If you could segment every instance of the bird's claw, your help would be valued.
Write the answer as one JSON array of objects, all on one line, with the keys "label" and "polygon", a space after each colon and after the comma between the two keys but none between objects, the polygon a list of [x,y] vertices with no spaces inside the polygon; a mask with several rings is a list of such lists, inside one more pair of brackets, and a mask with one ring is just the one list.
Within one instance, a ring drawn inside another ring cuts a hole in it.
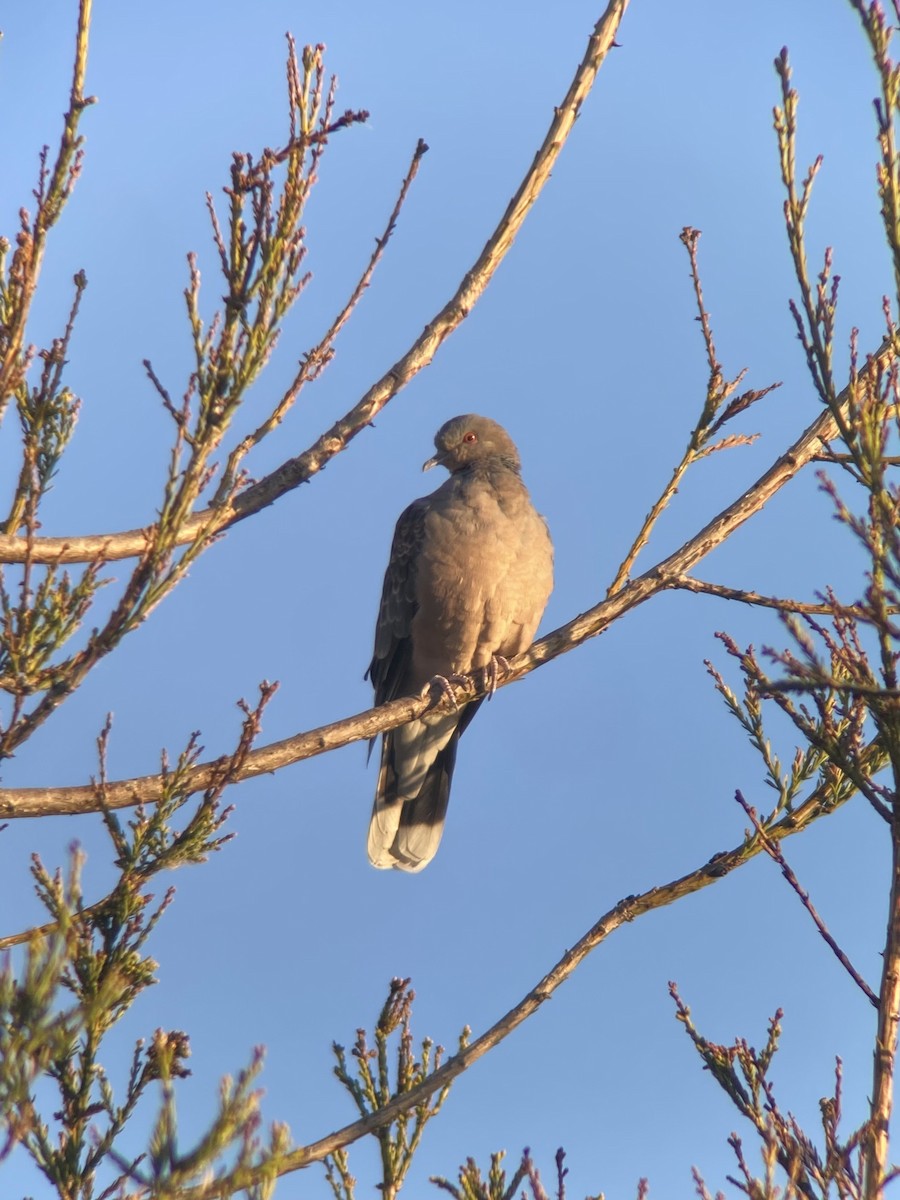
[{"label": "bird's claw", "polygon": [[427,693],[435,689],[444,697],[448,697],[453,706],[454,710],[458,711],[460,706],[457,700],[453,685],[470,686],[471,682],[470,678],[463,674],[453,673],[448,677],[439,674],[432,677],[426,685],[422,692]]},{"label": "bird's claw", "polygon": [[506,676],[510,671],[509,662],[503,655],[493,654],[490,663],[483,668],[483,685],[490,700],[496,692],[501,673]]},{"label": "bird's claw", "polygon": [[[469,688],[475,687],[475,679],[470,675],[455,672],[447,676],[437,674],[430,679],[423,689],[423,695],[428,694],[433,690],[437,690],[441,696],[449,698],[455,711],[460,707],[455,694],[454,685]],[[487,665],[476,670],[476,676],[481,675],[481,684],[489,700],[495,694],[501,676],[509,673],[510,667],[507,659],[503,655],[495,654]]]}]

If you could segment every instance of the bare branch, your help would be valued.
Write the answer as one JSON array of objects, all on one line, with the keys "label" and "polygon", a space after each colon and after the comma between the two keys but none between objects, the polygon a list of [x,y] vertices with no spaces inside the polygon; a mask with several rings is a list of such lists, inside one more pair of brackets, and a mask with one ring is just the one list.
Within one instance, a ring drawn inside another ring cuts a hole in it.
[{"label": "bare branch", "polygon": [[[670,581],[670,587],[698,594],[705,594],[754,606],[765,607],[786,613],[832,616],[834,612],[834,604],[825,602],[817,603],[799,601],[789,598],[768,596],[752,591],[734,588],[723,585],[697,579],[686,574],[679,579]],[[855,604],[842,607],[842,612],[859,620],[865,620],[870,616],[865,610]],[[893,615],[900,613],[900,609],[890,609]]]},{"label": "bare branch", "polygon": [[710,316],[705,306],[696,251],[701,232],[686,226],[680,236],[688,252],[693,285],[709,368],[706,397],[681,459],[674,469],[669,480],[649,511],[638,533],[620,565],[607,591],[607,598],[615,595],[628,580],[637,559],[649,540],[659,518],[677,492],[686,473],[697,461],[717,451],[752,442],[756,436],[730,435],[711,445],[710,439],[724,424],[780,385],[776,383],[762,390],[750,391],[726,403],[743,379],[747,371],[741,371],[733,381],[726,380],[716,354]]},{"label": "bare branch", "polygon": [[[510,670],[497,685],[506,686],[543,664],[603,632],[615,620],[663,590],[680,587],[688,571],[753,515],[806,464],[823,443],[835,436],[836,430],[830,411],[824,411],[761,478],[677,551],[645,573],[624,585],[619,591],[533,644],[528,651],[510,660]],[[431,705],[431,699],[411,696],[258,749],[249,755],[240,778],[250,778],[375,735],[417,718]],[[91,787],[65,787],[53,789],[0,789],[0,818],[96,811],[96,801]],[[161,781],[157,775],[108,784],[108,801],[112,809],[152,801]],[[863,370],[877,372],[893,355],[886,342]],[[206,786],[218,762],[197,765],[196,791]],[[480,692],[458,690],[459,698],[469,700]]]},{"label": "bare branch", "polygon": [[794,891],[809,914],[820,934],[850,976],[862,991],[873,1006],[877,1008],[879,1003],[877,996],[853,966],[849,959],[830,933],[821,917],[812,903],[807,891],[803,889],[776,842],[771,841],[766,830],[760,822],[755,809],[748,804],[739,789],[734,796],[751,821],[761,840],[763,849],[780,868],[784,877]]},{"label": "bare branch", "polygon": [[[718,853],[686,875],[642,893],[625,898],[605,913],[519,1002],[485,1032],[445,1062],[425,1082],[391,1100],[384,1107],[312,1143],[287,1153],[276,1166],[278,1176],[302,1169],[394,1121],[400,1114],[415,1107],[446,1086],[512,1033],[542,1006],[590,953],[618,929],[646,913],[663,908],[718,881],[764,851],[763,840],[754,834],[732,850]],[[774,844],[803,830],[818,818],[836,810],[838,805],[826,801],[826,787],[817,788],[804,802],[766,832]],[[240,1172],[200,1187],[186,1189],[179,1193],[180,1200],[211,1200],[250,1186],[257,1176],[252,1172]],[[867,760],[878,754],[878,748],[870,747],[863,754]]]},{"label": "bare branch", "polygon": [[[263,509],[322,470],[381,410],[417,373],[430,364],[444,340],[463,322],[481,296],[510,247],[552,171],[612,44],[629,0],[611,0],[588,41],[587,49],[563,101],[556,109],[546,135],[530,167],[493,234],[451,298],[426,327],[407,352],[368,390],[361,400],[305,451],[222,505],[196,513],[181,526],[178,545],[192,542],[200,529],[207,533],[219,532]],[[102,553],[107,561],[141,555],[152,535],[152,527],[114,534],[35,539],[30,553],[33,563],[89,561]],[[0,537],[0,562],[23,562],[28,551],[24,538]]]}]

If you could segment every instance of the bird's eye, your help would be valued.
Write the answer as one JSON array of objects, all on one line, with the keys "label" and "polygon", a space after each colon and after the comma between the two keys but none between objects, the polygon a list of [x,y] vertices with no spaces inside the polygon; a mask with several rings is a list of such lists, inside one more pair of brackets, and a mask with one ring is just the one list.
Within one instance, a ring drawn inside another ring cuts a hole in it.
[{"label": "bird's eye", "polygon": [[467,443],[472,443],[477,442],[477,434],[469,430],[463,437],[463,441]]}]

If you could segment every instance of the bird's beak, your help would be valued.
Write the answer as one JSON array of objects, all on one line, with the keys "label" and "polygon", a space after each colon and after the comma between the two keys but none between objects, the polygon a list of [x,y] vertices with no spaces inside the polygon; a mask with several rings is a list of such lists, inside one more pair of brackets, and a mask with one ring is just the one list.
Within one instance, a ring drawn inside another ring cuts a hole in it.
[{"label": "bird's beak", "polygon": [[422,467],[422,472],[427,471],[442,463],[443,455],[439,454],[435,454],[424,463]]}]

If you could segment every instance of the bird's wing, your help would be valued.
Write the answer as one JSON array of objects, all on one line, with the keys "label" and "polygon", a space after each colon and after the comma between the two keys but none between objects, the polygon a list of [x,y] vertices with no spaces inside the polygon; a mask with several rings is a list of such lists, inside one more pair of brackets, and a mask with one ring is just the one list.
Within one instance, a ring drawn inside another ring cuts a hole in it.
[{"label": "bird's wing", "polygon": [[376,625],[373,657],[365,676],[371,679],[375,692],[375,704],[380,705],[403,694],[412,655],[411,627],[418,605],[416,597],[416,567],[424,536],[424,521],[428,506],[427,496],[410,504],[397,521],[388,566],[385,573],[380,607]]}]

